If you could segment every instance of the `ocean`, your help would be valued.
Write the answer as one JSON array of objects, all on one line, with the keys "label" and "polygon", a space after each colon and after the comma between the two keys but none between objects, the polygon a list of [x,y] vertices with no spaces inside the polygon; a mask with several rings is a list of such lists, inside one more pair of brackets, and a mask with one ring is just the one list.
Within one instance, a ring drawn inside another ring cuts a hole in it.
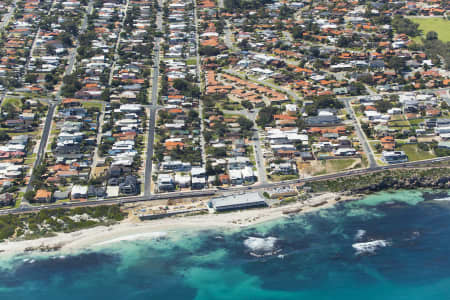
[{"label": "ocean", "polygon": [[96,299],[184,299],[210,300],[219,299],[315,299],[319,300],[386,299],[401,300],[450,299],[450,197],[446,191],[416,190],[378,193],[357,201],[340,203],[334,207],[237,230],[186,232],[181,231],[156,233],[136,240],[131,239],[103,244],[72,256],[51,256],[23,255],[10,259],[0,259],[0,300],[40,299],[47,300]]}]

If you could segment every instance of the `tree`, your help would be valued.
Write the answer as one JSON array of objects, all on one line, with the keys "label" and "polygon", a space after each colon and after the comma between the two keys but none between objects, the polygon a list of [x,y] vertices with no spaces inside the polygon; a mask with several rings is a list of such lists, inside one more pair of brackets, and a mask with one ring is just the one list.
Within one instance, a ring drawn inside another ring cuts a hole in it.
[{"label": "tree", "polygon": [[45,76],[45,81],[48,82],[52,82],[53,84],[54,78],[54,77],[51,73],[47,73]]},{"label": "tree", "polygon": [[235,12],[236,10],[243,9],[257,9],[262,7],[266,4],[272,2],[272,0],[225,0],[224,3],[226,10]]},{"label": "tree", "polygon": [[206,143],[209,143],[213,137],[213,133],[210,131],[204,131],[203,134],[204,138]]},{"label": "tree", "polygon": [[396,32],[402,34],[400,33],[406,34],[409,36],[414,37],[418,36],[422,33],[419,29],[419,25],[404,17],[399,15],[396,15],[392,21],[392,25]]},{"label": "tree", "polygon": [[61,32],[58,37],[61,41],[63,45],[63,46],[67,47],[71,47],[73,45],[71,35],[67,32]]},{"label": "tree", "polygon": [[383,100],[379,100],[381,101],[376,101],[375,105],[378,111],[382,113],[386,113],[388,110],[392,108],[392,103],[389,101]]},{"label": "tree", "polygon": [[404,69],[405,65],[405,61],[403,58],[396,56],[392,56],[388,61],[389,66],[392,68],[398,73],[402,70]]},{"label": "tree", "polygon": [[429,31],[426,35],[426,40],[437,40],[438,38],[438,33],[434,31]]},{"label": "tree", "polygon": [[67,32],[75,36],[79,35],[78,34],[78,25],[76,20],[72,18],[67,18],[63,19],[65,20],[61,25],[62,28],[64,32]]},{"label": "tree", "polygon": [[173,87],[181,92],[184,96],[189,97],[199,97],[201,93],[201,92],[198,86],[184,79],[176,79],[173,84]]},{"label": "tree", "polygon": [[225,21],[223,20],[219,20],[219,21],[215,23],[216,29],[216,31],[220,34],[222,34],[224,31],[225,25]]},{"label": "tree", "polygon": [[344,36],[340,36],[337,42],[337,46],[339,47],[346,48],[344,47],[349,47],[351,42],[351,39],[347,38]]},{"label": "tree", "polygon": [[273,106],[268,106],[261,109],[258,114],[258,118],[256,121],[256,122],[260,127],[264,127],[268,125],[274,120],[273,115],[277,113],[277,109]]},{"label": "tree", "polygon": [[7,116],[10,118],[14,118],[17,113],[17,109],[12,103],[8,102],[4,104],[2,108],[2,112],[6,112]]},{"label": "tree", "polygon": [[186,122],[191,123],[196,120],[198,120],[199,116],[198,112],[194,110],[189,110]]},{"label": "tree", "polygon": [[301,39],[303,37],[303,33],[304,31],[303,27],[296,25],[292,27],[291,32],[292,35],[294,39]]},{"label": "tree", "polygon": [[250,49],[250,45],[248,39],[243,39],[242,41],[238,43],[238,47],[241,49],[246,51]]},{"label": "tree", "polygon": [[279,12],[279,16],[281,20],[288,19],[293,16],[294,10],[290,8],[285,4],[280,8]]},{"label": "tree", "polygon": [[24,79],[26,81],[24,82],[32,83],[36,83],[37,81],[38,75],[36,74],[27,74]]},{"label": "tree", "polygon": [[320,51],[319,47],[311,47],[309,50],[311,56],[314,57],[319,57],[320,55]]},{"label": "tree", "polygon": [[418,148],[422,150],[423,151],[429,151],[429,147],[428,144],[424,143],[418,143]]},{"label": "tree", "polygon": [[173,84],[173,87],[178,90],[180,91],[184,91],[188,89],[190,83],[183,79],[176,79]]},{"label": "tree", "polygon": [[76,76],[77,75],[66,75],[63,80],[64,86],[63,84],[62,91],[62,95],[66,97],[74,96],[72,95],[83,87],[82,86],[81,82],[79,82]]},{"label": "tree", "polygon": [[252,129],[253,125],[253,122],[245,117],[244,116],[240,116],[237,121],[242,129],[244,130],[248,130]]},{"label": "tree", "polygon": [[241,102],[241,104],[244,108],[249,109],[249,110],[254,108],[253,104],[249,101],[247,100],[245,100]]},{"label": "tree", "polygon": [[5,142],[3,141],[8,141],[12,138],[4,131],[0,131],[0,141]]},{"label": "tree", "polygon": [[25,192],[24,195],[24,199],[28,201],[28,202],[32,201],[35,195],[35,192],[32,190]]},{"label": "tree", "polygon": [[334,97],[326,95],[322,96],[318,96],[315,100],[315,103],[318,109],[330,108],[334,108],[339,109],[343,108],[343,104],[339,101],[334,98]]},{"label": "tree", "polygon": [[218,48],[211,46],[200,46],[199,49],[199,54],[203,56],[215,56],[219,54],[220,54],[220,50]]}]

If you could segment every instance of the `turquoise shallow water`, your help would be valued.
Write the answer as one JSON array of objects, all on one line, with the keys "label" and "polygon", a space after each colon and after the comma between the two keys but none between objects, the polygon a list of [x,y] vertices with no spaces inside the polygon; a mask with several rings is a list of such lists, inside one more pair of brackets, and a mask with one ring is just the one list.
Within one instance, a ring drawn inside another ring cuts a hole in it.
[{"label": "turquoise shallow water", "polygon": [[119,242],[100,249],[88,251],[73,256],[44,258],[21,256],[9,261],[3,260],[0,265],[0,299],[44,299],[48,300],[93,299],[319,299],[347,300],[358,299],[450,299],[450,202],[447,193],[422,190],[375,194],[358,201],[343,203],[329,209],[263,224],[239,231],[227,231],[177,232],[155,239]]}]

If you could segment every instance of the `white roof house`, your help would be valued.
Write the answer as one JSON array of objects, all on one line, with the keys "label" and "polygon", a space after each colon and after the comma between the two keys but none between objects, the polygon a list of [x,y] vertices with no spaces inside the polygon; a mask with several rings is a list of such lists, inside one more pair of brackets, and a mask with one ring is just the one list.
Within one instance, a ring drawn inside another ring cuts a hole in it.
[{"label": "white roof house", "polygon": [[194,167],[191,169],[191,173],[192,177],[204,177],[206,175],[206,171],[204,167]]},{"label": "white roof house", "polygon": [[189,186],[191,181],[191,177],[188,175],[186,175],[176,174],[174,178],[174,182],[179,185],[182,186]]},{"label": "white roof house", "polygon": [[137,104],[124,104],[120,105],[120,111],[123,112],[132,112],[136,113],[141,111],[142,107],[141,105]]},{"label": "white roof house", "polygon": [[75,184],[72,188],[71,193],[73,195],[78,195],[82,196],[83,195],[87,195],[88,190],[88,186],[76,185]]}]

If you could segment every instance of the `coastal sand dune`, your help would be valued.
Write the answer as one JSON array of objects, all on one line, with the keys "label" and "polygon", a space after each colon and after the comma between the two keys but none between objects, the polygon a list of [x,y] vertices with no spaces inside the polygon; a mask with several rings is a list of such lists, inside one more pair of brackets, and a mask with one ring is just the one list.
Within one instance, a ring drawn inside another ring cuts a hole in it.
[{"label": "coastal sand dune", "polygon": [[[32,248],[37,249],[42,246],[44,248],[59,248],[58,252],[64,254],[69,254],[80,250],[111,243],[129,240],[144,239],[148,239],[159,237],[168,231],[187,230],[199,230],[223,228],[237,228],[249,226],[287,216],[283,213],[287,210],[300,211],[304,213],[335,205],[337,194],[331,193],[327,193],[315,197],[304,203],[295,203],[290,205],[279,207],[246,210],[220,214],[212,214],[161,219],[136,223],[128,219],[118,224],[107,227],[103,226],[96,227],[71,233],[60,233],[53,237],[43,238],[33,240],[17,241],[7,241],[0,244],[0,251],[3,256],[13,255],[24,252],[28,249]],[[317,207],[317,203],[322,204]]]}]

